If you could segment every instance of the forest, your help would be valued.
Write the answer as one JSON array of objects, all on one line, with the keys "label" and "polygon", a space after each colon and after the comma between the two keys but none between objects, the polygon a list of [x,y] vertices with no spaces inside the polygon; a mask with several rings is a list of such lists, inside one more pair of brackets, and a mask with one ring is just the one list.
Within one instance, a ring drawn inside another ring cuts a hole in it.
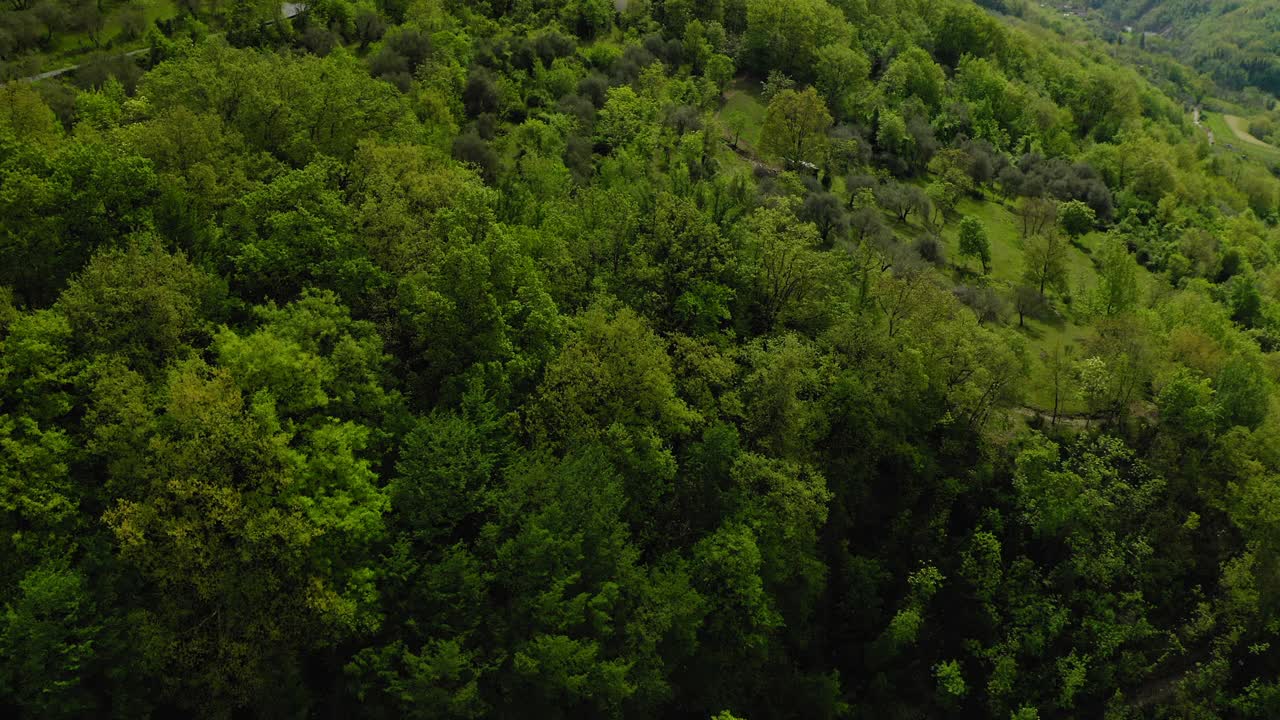
[{"label": "forest", "polygon": [[1272,0],[1160,0],[1086,0],[1083,5],[1099,10],[1113,30],[1123,26],[1146,36],[1135,39],[1135,43],[1178,58],[1203,73],[1219,87],[1234,91],[1256,88],[1273,97],[1280,92],[1280,61],[1275,52],[1280,36],[1280,2]]},{"label": "forest", "polygon": [[[1012,0],[339,0],[6,0],[0,13],[0,351],[0,713],[13,718],[535,718],[1152,720],[1280,717],[1280,117],[1249,60],[1218,56],[1242,82],[1232,87],[1190,57],[1122,42],[1039,4]],[[1235,4],[1280,24],[1271,2]]]}]

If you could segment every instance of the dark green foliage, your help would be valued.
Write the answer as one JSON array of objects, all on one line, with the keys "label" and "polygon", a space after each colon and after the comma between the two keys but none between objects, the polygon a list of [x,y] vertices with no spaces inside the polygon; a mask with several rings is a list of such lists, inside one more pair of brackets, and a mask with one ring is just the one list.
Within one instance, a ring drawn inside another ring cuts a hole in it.
[{"label": "dark green foliage", "polygon": [[[1207,86],[1147,45],[1142,72],[1122,62],[1138,50],[1089,39],[1081,24],[1025,2],[949,0],[315,1],[290,20],[274,2],[181,3],[182,16],[145,29],[138,2],[12,1],[0,13],[0,56],[15,77],[33,56],[103,46],[67,83],[11,83],[0,89],[0,709],[15,717],[734,718],[1226,718],[1274,716],[1280,644],[1280,436],[1276,408],[1280,183],[1266,169],[1205,144],[1181,108]],[[1253,45],[1202,59],[1217,75],[1251,81],[1270,72]],[[1149,17],[1185,17],[1191,6],[1171,2]],[[1270,114],[1249,120],[1268,135]]]}]

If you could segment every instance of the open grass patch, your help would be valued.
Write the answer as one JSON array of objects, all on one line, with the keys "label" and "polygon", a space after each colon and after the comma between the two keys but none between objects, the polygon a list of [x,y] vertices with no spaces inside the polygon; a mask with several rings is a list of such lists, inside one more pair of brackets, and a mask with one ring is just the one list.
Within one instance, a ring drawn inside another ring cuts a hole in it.
[{"label": "open grass patch", "polygon": [[[1247,137],[1242,137],[1228,121],[1227,116],[1219,112],[1203,112],[1201,116],[1202,123],[1214,132],[1216,149],[1221,152],[1234,152],[1270,166],[1280,164],[1280,149],[1264,143],[1258,144],[1256,137],[1252,143]],[[1244,128],[1247,136],[1247,127]]]},{"label": "open grass patch", "polygon": [[[114,53],[140,49],[146,46],[145,33],[155,22],[175,18],[179,11],[175,0],[143,0],[130,6],[122,5],[113,9],[107,14],[102,29],[98,34],[99,44],[95,45],[86,32],[62,32],[55,34],[47,51],[34,57],[38,58],[43,68],[51,70],[67,65],[96,50],[108,50]],[[142,32],[136,37],[127,40],[123,38],[125,13],[140,6],[145,20]]]},{"label": "open grass patch", "polygon": [[725,96],[726,100],[717,116],[727,133],[732,136],[740,130],[739,143],[753,151],[758,148],[767,108],[759,97],[758,84],[746,78],[737,78],[726,89]]}]

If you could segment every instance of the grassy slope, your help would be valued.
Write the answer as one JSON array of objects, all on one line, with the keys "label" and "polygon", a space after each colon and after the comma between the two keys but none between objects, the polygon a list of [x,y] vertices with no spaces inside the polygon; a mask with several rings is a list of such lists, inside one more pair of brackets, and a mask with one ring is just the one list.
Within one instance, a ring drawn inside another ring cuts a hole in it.
[{"label": "grassy slope", "polygon": [[[958,244],[958,222],[964,216],[977,217],[986,227],[991,245],[992,261],[988,282],[1007,297],[1021,279],[1024,270],[1021,222],[1009,206],[991,198],[966,198],[957,206],[958,216],[950,219],[943,233],[948,258],[954,265],[955,279],[973,283],[976,263],[960,256]],[[1083,343],[1093,335],[1092,329],[1086,325],[1077,324],[1074,311],[1060,302],[1054,302],[1060,315],[1050,320],[1026,319],[1024,327],[1018,328],[1016,314],[1011,315],[1009,322],[1025,340],[1031,361],[1031,376],[1025,401],[1029,406],[1047,411],[1053,408],[1052,392],[1041,357],[1058,346],[1074,346],[1078,357]],[[1079,247],[1073,245],[1068,248],[1067,267],[1073,306],[1079,306],[1087,302],[1097,283],[1093,260]],[[1065,398],[1061,410],[1068,413],[1084,411],[1082,404],[1076,398]],[[1081,239],[1078,245],[1091,250],[1097,243],[1101,235],[1092,234]]]},{"label": "grassy slope", "polygon": [[753,150],[759,146],[760,135],[765,117],[766,108],[759,98],[759,87],[757,83],[745,78],[737,78],[726,89],[725,95],[726,101],[719,114],[721,121],[727,132],[731,132],[731,118],[739,116],[745,119],[744,127],[740,140],[741,144]]},{"label": "grassy slope", "polygon": [[1269,143],[1259,139],[1251,134],[1248,129],[1248,120],[1239,116],[1231,115],[1224,115],[1224,120],[1238,138],[1250,144],[1262,147],[1274,149]]},{"label": "grassy slope", "polygon": [[1202,122],[1214,132],[1217,146],[1221,151],[1226,151],[1225,145],[1229,144],[1233,146],[1233,151],[1246,155],[1250,158],[1268,165],[1280,164],[1280,149],[1264,144],[1255,144],[1240,136],[1232,126],[1228,123],[1224,114],[1220,112],[1207,112],[1202,114]]},{"label": "grassy slope", "polygon": [[[45,53],[36,55],[44,69],[53,69],[74,63],[83,55],[97,49],[109,49],[113,52],[124,52],[145,47],[146,43],[142,37],[126,42],[116,40],[122,29],[121,15],[126,6],[122,5],[112,9],[100,34],[100,48],[95,48],[88,35],[82,32],[63,32],[54,36],[50,50]],[[141,0],[133,4],[139,4],[143,7],[148,26],[158,20],[166,20],[177,16],[178,10],[175,0]]]},{"label": "grassy slope", "polygon": [[[981,198],[966,198],[959,203],[956,214],[949,218],[942,234],[949,264],[947,271],[953,280],[970,284],[987,282],[1007,297],[1021,279],[1024,267],[1021,222],[1009,205],[994,197],[985,196]],[[1076,359],[1083,355],[1083,346],[1094,334],[1084,311],[1097,285],[1097,274],[1090,254],[1104,238],[1101,233],[1091,233],[1069,247],[1067,261],[1072,306],[1067,306],[1058,298],[1054,303],[1059,315],[1049,320],[1026,319],[1024,327],[1018,328],[1015,313],[1006,324],[1025,341],[1031,363],[1031,372],[1024,401],[1031,407],[1049,412],[1053,406],[1052,390],[1042,356],[1057,347],[1073,347]],[[748,119],[740,140],[743,145],[752,148],[757,146],[766,108],[758,97],[758,85],[739,78],[728,88],[720,119],[728,128],[728,118],[736,113]],[[975,263],[960,256],[958,245],[958,224],[964,216],[973,216],[982,221],[988,232],[992,253],[991,274],[984,280],[977,276]],[[924,230],[914,219],[905,226],[886,216],[899,240],[909,243]],[[1070,414],[1084,411],[1083,403],[1076,397],[1063,398],[1061,411]],[[1147,287],[1154,279],[1140,267],[1140,281]],[[725,159],[746,163],[727,151]],[[840,191],[841,179],[837,178],[835,190]]]}]

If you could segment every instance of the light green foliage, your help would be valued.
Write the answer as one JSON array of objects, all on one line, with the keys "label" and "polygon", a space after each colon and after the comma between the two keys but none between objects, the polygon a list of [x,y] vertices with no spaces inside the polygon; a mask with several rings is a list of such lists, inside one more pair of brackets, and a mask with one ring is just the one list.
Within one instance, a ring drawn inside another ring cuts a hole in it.
[{"label": "light green foliage", "polygon": [[248,395],[269,397],[282,417],[302,419],[320,410],[330,417],[365,420],[376,425],[388,420],[387,414],[395,409],[396,396],[384,389],[386,357],[381,342],[371,323],[352,320],[349,313],[331,292],[307,292],[297,301],[279,309],[270,304],[259,309],[261,328],[244,336],[226,328],[214,338],[213,348],[221,365],[231,370],[240,389]]},{"label": "light green foliage", "polygon": [[763,127],[761,139],[761,150],[791,164],[815,160],[826,140],[826,133],[833,121],[824,102],[813,88],[808,88],[801,92],[790,90],[783,91],[770,102]]},{"label": "light green foliage", "polygon": [[883,74],[880,83],[885,94],[901,101],[910,98],[917,99],[929,107],[935,108],[941,103],[946,79],[943,69],[935,63],[927,52],[918,47],[911,47],[896,57]]},{"label": "light green foliage", "polygon": [[1099,267],[1098,304],[1103,314],[1110,316],[1130,310],[1137,303],[1139,290],[1138,285],[1138,265],[1121,240],[1110,239],[1103,244],[1099,256]]},{"label": "light green foliage", "polygon": [[717,53],[710,56],[707,62],[706,75],[715,85],[719,92],[723,94],[728,85],[732,80],[736,72],[736,68],[732,59],[725,55]]},{"label": "light green foliage", "polygon": [[1074,705],[1075,697],[1086,683],[1088,662],[1088,657],[1080,657],[1073,652],[1067,657],[1059,659],[1057,664],[1061,676],[1058,702],[1059,706],[1065,709],[1071,709]]},{"label": "light green foliage", "polygon": [[938,664],[933,669],[938,691],[942,695],[950,699],[956,699],[964,697],[968,691],[962,672],[961,664],[955,660],[949,660]]},{"label": "light green foliage", "polygon": [[818,248],[817,228],[809,224],[795,226],[793,217],[784,211],[763,209],[753,214],[747,221],[751,231],[751,244],[747,247],[745,269],[755,277],[755,292],[762,320],[771,327],[781,321],[794,319],[802,322],[813,317],[826,289],[828,266]]},{"label": "light green foliage", "polygon": [[53,149],[62,135],[56,116],[31,85],[23,83],[7,83],[0,91],[0,126],[11,133],[14,139],[45,149]]},{"label": "light green foliage", "polygon": [[914,146],[915,140],[908,132],[905,121],[901,114],[891,111],[880,112],[876,138],[878,145],[891,152],[904,155],[909,154]]},{"label": "light green foliage", "polygon": [[1222,369],[1214,381],[1215,396],[1221,408],[1221,420],[1226,425],[1238,425],[1254,429],[1263,422],[1269,411],[1269,399],[1272,393],[1272,385],[1260,366],[1246,358],[1237,356],[1231,359]]},{"label": "light green foliage", "polygon": [[376,281],[376,272],[353,236],[350,211],[342,201],[337,186],[339,167],[333,161],[319,160],[301,169],[283,174],[266,186],[242,197],[228,213],[228,231],[210,251],[221,255],[216,262],[230,272],[233,286],[253,298],[286,301],[298,295],[308,284],[319,282],[338,290],[347,302],[355,300],[368,284]]},{"label": "light green foliage", "polygon": [[726,634],[733,634],[732,643],[725,648],[731,655],[741,655],[744,660],[765,652],[769,635],[780,626],[781,620],[769,599],[759,574],[763,560],[755,537],[749,528],[740,524],[727,524],[695,545],[692,568],[695,585],[709,600],[709,631],[727,641]]},{"label": "light green foliage", "polygon": [[187,356],[209,334],[208,316],[217,312],[218,290],[215,280],[191,264],[185,256],[166,253],[156,237],[137,237],[125,248],[107,250],[95,256],[85,270],[59,298],[55,308],[66,320],[76,339],[76,348],[87,354],[112,354],[121,357],[135,368],[153,370],[164,363]]},{"label": "light green foliage", "polygon": [[990,244],[985,227],[979,219],[970,216],[964,218],[959,225],[959,243],[961,255],[978,259],[984,274],[988,273],[991,260]]},{"label": "light green foliage", "polygon": [[866,95],[870,88],[870,62],[866,56],[845,45],[833,44],[819,48],[818,53],[815,84],[836,116],[845,119],[855,117],[865,107]]},{"label": "light green foliage", "polygon": [[[1127,514],[1156,501],[1162,484],[1158,479],[1147,477],[1141,466],[1134,466],[1130,451],[1114,438],[1101,437],[1090,446],[1076,448],[1071,457],[1063,461],[1059,446],[1037,434],[1030,438],[1026,447],[1018,454],[1014,485],[1024,517],[1037,534],[1065,536],[1077,533],[1082,542],[1098,529],[1129,521]],[[1095,536],[1093,540],[1106,540],[1105,536]],[[1120,558],[1109,558],[1110,562],[1121,562]]]},{"label": "light green foliage", "polygon": [[407,100],[390,85],[373,79],[354,56],[339,50],[322,59],[307,55],[295,57],[262,54],[210,42],[202,44],[196,52],[160,67],[148,74],[139,93],[146,104],[155,113],[182,105],[196,112],[216,112],[252,146],[295,165],[303,165],[322,154],[349,160],[359,141],[370,136],[408,139],[413,133]]},{"label": "light green foliage", "polygon": [[[268,692],[291,668],[296,653],[329,632],[345,637],[377,627],[365,547],[381,533],[386,500],[367,461],[358,458],[368,432],[358,426],[334,421],[318,426],[292,447],[269,396],[244,397],[228,371],[209,368],[197,359],[171,371],[160,409],[166,421],[148,429],[147,471],[105,513],[119,556],[143,578],[141,632],[169,639],[147,651],[160,653],[153,660],[183,670],[170,681],[203,699],[229,708]],[[281,645],[264,645],[249,640],[264,636],[290,638]]]},{"label": "light green foliage", "polygon": [[1058,222],[1063,231],[1073,238],[1081,236],[1091,231],[1096,223],[1096,212],[1086,204],[1078,200],[1062,203],[1058,208]]},{"label": "light green foliage", "polygon": [[675,394],[670,358],[659,339],[633,311],[625,309],[613,312],[596,305],[575,320],[573,333],[558,356],[548,366],[535,415],[540,430],[550,439],[598,438],[609,433],[613,427],[632,432],[671,435],[687,432],[696,415]]},{"label": "light green foliage", "polygon": [[754,532],[762,554],[761,576],[773,586],[788,586],[811,598],[815,598],[821,590],[824,571],[817,556],[818,531],[826,521],[828,504],[832,498],[824,479],[814,468],[793,462],[774,460],[748,453],[742,455],[734,465],[731,474],[740,497],[741,515]]},{"label": "light green foliage", "polygon": [[1052,231],[1046,234],[1033,236],[1026,241],[1024,279],[1030,285],[1037,288],[1043,298],[1047,289],[1053,289],[1060,293],[1066,293],[1069,279],[1066,263],[1067,255],[1067,244],[1059,234]]},{"label": "light green foliage", "polygon": [[1196,377],[1190,370],[1182,369],[1161,388],[1157,397],[1157,404],[1168,427],[1193,438],[1200,436],[1211,431],[1217,424],[1220,408],[1215,401],[1213,388],[1209,379]]},{"label": "light green foliage", "polygon": [[639,96],[628,86],[609,89],[607,102],[600,110],[596,125],[596,136],[598,140],[616,148],[635,142],[643,143],[649,130],[648,122],[652,115],[653,110],[648,100]]},{"label": "light green foliage", "polygon": [[671,317],[679,302],[693,295],[705,297],[716,292],[714,287],[728,281],[731,270],[729,244],[721,235],[718,228],[709,222],[693,202],[665,193],[656,198],[652,231],[638,238],[631,250],[631,256],[623,277],[619,279],[634,298],[633,305],[650,311],[655,317]]},{"label": "light green foliage", "polygon": [[970,541],[968,549],[961,553],[961,573],[974,587],[976,596],[987,602],[993,600],[1002,580],[1002,549],[999,539],[990,532],[982,531],[974,534]]}]

